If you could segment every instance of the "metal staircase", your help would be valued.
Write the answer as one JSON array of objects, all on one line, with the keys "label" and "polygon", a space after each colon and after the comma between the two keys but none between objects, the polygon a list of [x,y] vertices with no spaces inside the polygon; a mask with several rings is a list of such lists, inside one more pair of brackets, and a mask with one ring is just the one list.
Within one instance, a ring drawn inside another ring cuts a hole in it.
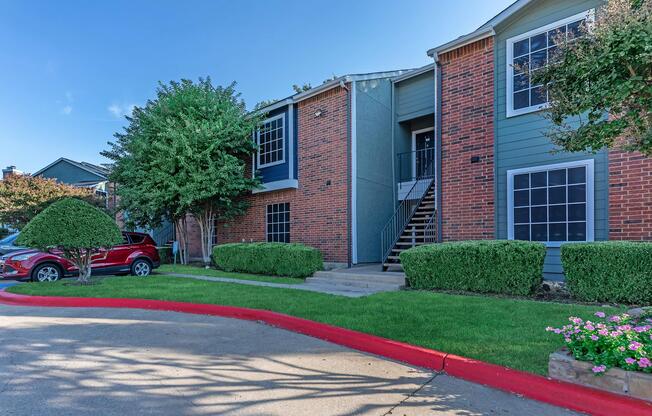
[{"label": "metal staircase", "polygon": [[436,234],[435,183],[432,169],[427,168],[422,175],[416,178],[412,187],[401,202],[381,233],[381,243],[383,271],[393,268],[402,269],[399,256],[401,252],[416,246],[436,242]]}]

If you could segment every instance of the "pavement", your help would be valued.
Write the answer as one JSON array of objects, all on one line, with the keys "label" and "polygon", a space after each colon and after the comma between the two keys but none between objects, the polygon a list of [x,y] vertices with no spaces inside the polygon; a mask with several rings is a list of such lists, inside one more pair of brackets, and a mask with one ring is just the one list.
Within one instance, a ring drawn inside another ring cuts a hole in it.
[{"label": "pavement", "polygon": [[295,284],[289,284],[268,282],[240,279],[179,273],[158,273],[163,275],[207,281],[242,284],[245,285],[289,289],[300,290],[349,297],[361,297],[370,295],[384,291],[365,288],[328,284],[312,283],[308,282]]},{"label": "pavement", "polygon": [[0,415],[94,415],[249,415],[253,416],[324,415],[532,415],[543,416],[572,415],[572,412],[444,375],[434,373],[352,350],[319,340],[257,323],[224,318],[171,312],[128,309],[19,307],[0,305]]}]

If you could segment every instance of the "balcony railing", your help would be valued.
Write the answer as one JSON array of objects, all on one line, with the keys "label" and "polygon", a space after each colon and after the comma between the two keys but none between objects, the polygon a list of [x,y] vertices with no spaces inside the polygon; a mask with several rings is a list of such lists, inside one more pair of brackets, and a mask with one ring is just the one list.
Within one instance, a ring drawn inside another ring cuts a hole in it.
[{"label": "balcony railing", "polygon": [[400,153],[397,155],[398,175],[398,183],[413,181],[420,177],[434,177],[435,162],[434,164],[435,148],[428,148],[409,152]]}]

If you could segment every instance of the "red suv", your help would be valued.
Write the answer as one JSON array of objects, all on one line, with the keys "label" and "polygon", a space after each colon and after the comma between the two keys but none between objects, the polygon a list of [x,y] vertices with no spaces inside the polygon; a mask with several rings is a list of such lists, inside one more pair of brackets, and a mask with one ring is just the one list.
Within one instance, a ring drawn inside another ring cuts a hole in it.
[{"label": "red suv", "polygon": [[[136,276],[147,276],[160,265],[160,259],[155,243],[149,235],[141,233],[123,232],[123,243],[107,250],[102,250],[92,256],[92,275],[109,274],[125,275],[130,273]],[[59,251],[55,250],[44,252],[32,249],[15,251],[0,257],[0,277],[5,279],[38,281],[40,282],[55,281],[67,276],[74,276],[78,274],[78,269],[74,264],[58,255]]]}]

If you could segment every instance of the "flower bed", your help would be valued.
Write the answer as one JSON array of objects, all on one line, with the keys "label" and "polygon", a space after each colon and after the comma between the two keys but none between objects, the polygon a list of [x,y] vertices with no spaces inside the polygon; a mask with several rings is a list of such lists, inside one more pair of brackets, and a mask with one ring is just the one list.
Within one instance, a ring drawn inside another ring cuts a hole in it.
[{"label": "flower bed", "polygon": [[634,397],[652,401],[652,319],[648,313],[637,317],[626,314],[608,316],[603,312],[595,312],[595,320],[586,320],[576,317],[569,317],[570,323],[560,328],[547,327],[547,331],[563,336],[566,348],[550,355],[549,368],[549,376],[552,378],[628,395]]},{"label": "flower bed", "polygon": [[628,314],[615,315],[607,317],[604,312],[596,312],[595,315],[597,319],[593,321],[589,320],[585,321],[577,317],[569,317],[570,323],[560,328],[547,327],[546,330],[563,336],[565,344],[574,358],[581,361],[589,361],[593,363],[592,372],[599,376],[610,368],[617,367],[630,371],[640,371],[652,374],[652,318],[648,315],[633,317]]}]

